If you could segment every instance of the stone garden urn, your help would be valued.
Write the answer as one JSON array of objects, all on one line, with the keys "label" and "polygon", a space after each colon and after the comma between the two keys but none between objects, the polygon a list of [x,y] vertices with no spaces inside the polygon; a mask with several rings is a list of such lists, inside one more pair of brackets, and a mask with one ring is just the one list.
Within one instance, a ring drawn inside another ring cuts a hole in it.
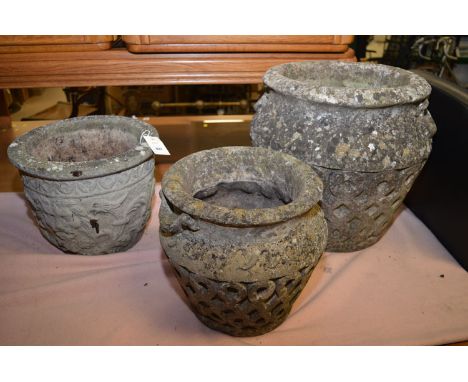
[{"label": "stone garden urn", "polygon": [[162,246],[197,317],[210,328],[235,336],[255,336],[271,331],[285,320],[293,304],[308,280],[326,245],[327,229],[323,213],[318,204],[322,194],[322,182],[308,165],[289,155],[262,148],[244,147],[225,147],[195,153],[182,159],[172,166],[162,179],[160,218],[160,239]]},{"label": "stone garden urn", "polygon": [[112,116],[88,116],[68,119],[37,128],[17,138],[8,148],[9,159],[20,171],[24,185],[24,192],[43,236],[54,245],[65,252],[84,255],[96,255],[124,251],[134,245],[140,237],[151,213],[151,203],[154,192],[154,162],[152,150],[140,141],[142,133],[158,136],[156,130],[150,125],[132,118]]},{"label": "stone garden urn", "polygon": [[430,153],[432,140],[436,127],[427,109],[431,88],[425,79],[411,72],[399,68],[375,64],[324,61],[289,63],[270,68],[263,79],[268,89],[256,105],[256,112],[251,125],[251,137],[255,146],[267,147],[294,155],[309,164],[320,176],[324,184],[322,207],[328,223],[329,233],[327,251],[353,251],[365,248],[378,241],[392,221],[394,215],[424,164]]}]

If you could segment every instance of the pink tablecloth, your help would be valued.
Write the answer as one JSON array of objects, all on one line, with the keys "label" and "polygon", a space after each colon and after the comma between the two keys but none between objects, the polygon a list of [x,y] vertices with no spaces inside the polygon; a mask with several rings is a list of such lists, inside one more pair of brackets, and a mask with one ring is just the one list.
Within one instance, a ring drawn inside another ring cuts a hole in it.
[{"label": "pink tablecloth", "polygon": [[422,223],[408,209],[403,209],[393,225],[380,242],[368,249],[354,253],[324,254],[286,322],[274,331],[262,336],[250,338],[235,338],[211,330],[199,322],[190,310],[165,257],[162,253],[158,238],[158,202],[154,205],[152,217],[140,242],[128,252],[96,257],[66,255],[48,243],[40,234],[28,213],[22,194],[2,193],[0,197],[0,344],[43,345],[106,345],[129,344],[154,345],[226,345],[230,344],[297,345],[325,344],[329,345],[360,344],[439,344],[468,340],[468,275]]}]

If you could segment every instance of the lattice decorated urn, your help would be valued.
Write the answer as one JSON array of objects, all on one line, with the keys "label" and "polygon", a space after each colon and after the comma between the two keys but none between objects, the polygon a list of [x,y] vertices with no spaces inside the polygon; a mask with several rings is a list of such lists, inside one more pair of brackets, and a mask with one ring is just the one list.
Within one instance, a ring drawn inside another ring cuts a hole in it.
[{"label": "lattice decorated urn", "polygon": [[136,119],[113,116],[88,116],[68,119],[35,129],[16,139],[8,148],[9,159],[20,171],[24,185],[24,192],[43,236],[51,243],[65,252],[84,255],[97,255],[123,251],[134,245],[141,236],[151,213],[151,203],[154,192],[154,156],[148,145],[140,143],[143,131],[157,137],[157,131],[150,125]]},{"label": "lattice decorated urn", "polygon": [[162,246],[197,317],[210,328],[236,336],[255,336],[271,331],[286,319],[294,302],[304,287],[325,248],[327,229],[323,213],[318,204],[322,194],[322,182],[309,166],[292,156],[262,148],[242,147],[226,147],[198,152],[182,159],[172,166],[162,179],[160,218],[160,239]]},{"label": "lattice decorated urn", "polygon": [[379,240],[391,223],[394,216],[428,157],[436,127],[427,109],[431,87],[423,78],[411,72],[398,68],[375,64],[324,61],[320,62],[299,62],[280,65],[269,69],[263,78],[268,89],[256,105],[256,113],[251,124],[251,136],[255,146],[267,147],[293,155],[309,164],[320,176],[324,184],[322,207],[327,220],[329,231],[327,251],[353,251],[365,248]]}]

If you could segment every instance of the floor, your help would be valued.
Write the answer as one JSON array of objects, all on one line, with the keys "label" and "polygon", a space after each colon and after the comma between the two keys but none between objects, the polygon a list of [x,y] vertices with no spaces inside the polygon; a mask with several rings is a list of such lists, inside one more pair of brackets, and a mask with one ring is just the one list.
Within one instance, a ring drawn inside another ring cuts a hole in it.
[{"label": "floor", "polygon": [[21,119],[26,118],[43,111],[54,106],[60,102],[66,102],[66,96],[62,88],[44,88],[39,96],[37,95],[27,98],[22,105],[20,110],[15,113],[11,115],[12,120],[16,121],[20,121]]},{"label": "floor", "polygon": [[374,59],[383,57],[384,51],[385,49],[386,39],[390,37],[391,36],[379,35],[375,35],[370,43],[369,43],[367,47],[368,53],[367,51],[366,58],[369,59]]}]

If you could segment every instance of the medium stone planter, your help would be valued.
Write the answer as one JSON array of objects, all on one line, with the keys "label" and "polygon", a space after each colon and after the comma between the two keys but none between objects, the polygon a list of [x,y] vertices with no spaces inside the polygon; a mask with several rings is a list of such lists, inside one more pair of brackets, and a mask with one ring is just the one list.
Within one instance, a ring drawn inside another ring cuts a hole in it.
[{"label": "medium stone planter", "polygon": [[263,79],[268,88],[256,106],[256,113],[251,124],[251,135],[254,145],[266,147],[292,154],[310,164],[323,180],[324,190],[322,205],[328,224],[329,232],[327,251],[354,251],[368,247],[380,239],[430,153],[432,138],[436,127],[427,109],[431,87],[422,77],[398,68],[376,64],[329,62],[288,63],[271,68]]},{"label": "medium stone planter", "polygon": [[152,198],[154,193],[154,162],[152,150],[145,144],[140,144],[140,136],[146,129],[152,135],[157,136],[156,130],[150,125],[135,119],[113,116],[92,116],[68,119],[35,129],[16,139],[8,148],[8,155],[11,161],[21,172],[25,193],[43,236],[57,247],[66,252],[85,255],[97,255],[127,250],[137,242],[150,215]]},{"label": "medium stone planter", "polygon": [[324,249],[327,235],[326,221],[318,204],[322,193],[322,183],[309,166],[289,155],[261,148],[243,147],[225,147],[196,153],[184,158],[171,167],[162,180],[160,219],[160,242],[198,318],[209,327],[235,336],[255,336],[271,331],[285,320],[291,309],[293,303],[305,285]]}]

